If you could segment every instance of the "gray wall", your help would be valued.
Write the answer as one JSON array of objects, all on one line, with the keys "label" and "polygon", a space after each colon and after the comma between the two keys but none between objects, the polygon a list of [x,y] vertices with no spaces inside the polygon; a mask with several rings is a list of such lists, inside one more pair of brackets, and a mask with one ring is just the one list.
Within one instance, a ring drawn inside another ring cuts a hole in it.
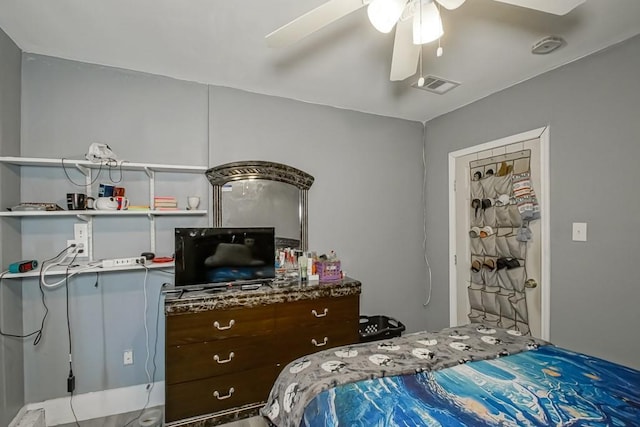
[{"label": "gray wall", "polygon": [[[438,286],[434,294],[435,303],[429,317],[437,320],[438,326],[444,326],[448,318],[448,253],[447,156],[449,152],[543,126],[550,125],[551,222],[551,340],[558,345],[610,359],[640,369],[640,331],[637,327],[640,323],[640,289],[637,272],[640,250],[640,201],[638,197],[640,138],[640,36],[619,45],[530,80],[433,120],[427,123],[428,186],[427,199],[441,202],[428,204],[428,229],[431,235],[427,250],[432,258],[434,281]],[[571,241],[571,222],[588,222],[588,242]]]},{"label": "gray wall", "polygon": [[[1,29],[0,32],[0,156],[15,156],[20,154],[20,99],[21,77],[21,52]],[[21,339],[0,337],[0,425],[7,425],[24,403],[23,356]],[[3,331],[14,334],[22,334],[21,306],[22,296],[20,281],[12,281],[4,280],[0,285],[0,325]],[[12,220],[1,220],[0,225],[0,263],[3,269],[11,262],[16,261],[15,254],[20,252],[20,222]],[[0,165],[0,206],[12,206],[18,201],[20,189],[19,177],[15,169]]]},{"label": "gray wall", "polygon": [[212,132],[211,165],[246,159],[270,160],[292,165],[314,175],[315,181],[309,192],[309,248],[320,253],[336,250],[346,274],[362,281],[361,314],[383,314],[399,318],[411,330],[426,329],[425,310],[422,306],[426,294],[422,250],[422,139],[423,127],[420,123],[388,118],[222,88],[211,88]]},{"label": "gray wall", "polygon": [[[208,157],[207,87],[199,84],[45,57],[25,54],[23,62],[22,156],[83,158],[90,144],[96,142],[108,143],[119,158],[135,162],[206,165]],[[147,379],[144,365],[146,357],[144,321],[144,272],[77,275],[70,280],[69,287],[74,369],[78,394],[82,393],[146,383]],[[66,327],[65,288],[59,287],[45,292],[49,313],[42,342],[34,347],[30,341],[24,344],[25,398],[27,402],[37,402],[66,395],[68,341]],[[149,225],[146,218],[95,218],[95,259],[136,256],[149,249]],[[66,240],[72,238],[75,218],[57,217],[44,219],[23,219],[23,257],[41,260],[52,257],[66,246]],[[83,190],[67,180],[61,168],[25,167],[23,171],[22,199],[52,201],[66,208],[65,193]],[[177,195],[180,206],[184,207],[187,195],[193,193],[208,197],[209,186],[204,175],[184,175],[159,172],[156,176],[156,194]],[[157,219],[157,256],[167,256],[173,253],[173,228],[177,226],[207,226],[209,219],[204,217],[163,217]],[[152,357],[156,333],[156,317],[161,284],[174,281],[171,276],[152,270],[147,279],[148,310],[146,314]],[[23,282],[24,302],[23,306],[24,330],[31,330],[40,322],[43,313],[37,279]],[[144,172],[124,172],[122,180],[132,204],[148,203],[148,181]],[[161,320],[158,329],[155,381],[164,380],[164,324]],[[95,195],[97,183],[120,179],[119,170],[103,170],[94,186]],[[123,366],[124,349],[134,349],[134,365]],[[82,182],[82,177],[72,170],[67,170],[74,182]],[[60,277],[50,277],[47,282],[55,282]]]},{"label": "gray wall", "polygon": [[[397,316],[412,330],[426,329],[424,301],[424,271],[421,252],[422,236],[422,124],[352,112],[234,90],[189,83],[151,75],[26,54],[23,61],[22,156],[81,158],[91,142],[107,142],[120,158],[141,162],[214,165],[236,160],[261,159],[291,164],[314,175],[316,180],[310,191],[310,247],[320,252],[335,250],[341,256],[346,273],[363,281],[362,312]],[[81,393],[145,383],[142,273],[113,273],[100,275],[97,288],[95,275],[80,275],[70,281],[70,305],[77,392]],[[50,312],[42,343],[36,348],[25,342],[25,401],[36,402],[66,395],[68,341],[65,325],[65,288],[45,291]],[[145,219],[112,220],[101,218],[95,222],[97,258],[133,256],[146,249],[148,229]],[[39,259],[55,255],[72,236],[74,218],[56,218],[44,220],[23,220],[23,256]],[[58,168],[23,168],[22,199],[45,198],[63,205],[65,192],[77,191]],[[42,316],[37,280],[24,280],[24,330],[32,329]],[[165,255],[172,250],[172,229],[176,226],[207,226],[211,218],[160,219],[158,236]],[[148,314],[152,345],[155,337],[156,304],[161,284],[174,279],[153,272],[148,283],[150,307]],[[145,178],[125,173],[124,183],[133,198],[143,199],[146,189]],[[181,177],[172,175],[158,184],[170,194],[187,194]],[[164,327],[160,323],[156,380],[164,379]],[[129,347],[134,349],[136,364],[126,367],[122,365],[122,352]],[[197,176],[201,181],[189,183],[207,196],[211,192],[204,176]]]}]

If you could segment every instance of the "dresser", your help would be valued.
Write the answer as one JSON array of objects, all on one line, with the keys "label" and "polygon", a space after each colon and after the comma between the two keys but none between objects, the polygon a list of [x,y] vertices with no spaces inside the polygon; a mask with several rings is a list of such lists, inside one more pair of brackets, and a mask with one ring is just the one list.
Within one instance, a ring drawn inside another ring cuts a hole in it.
[{"label": "dresser", "polygon": [[167,423],[192,417],[209,418],[207,425],[214,425],[253,415],[267,398],[274,380],[285,365],[297,358],[324,349],[358,342],[360,281],[348,278],[338,282],[274,287],[264,286],[257,290],[248,291],[236,290],[191,292],[180,295],[167,294],[165,302],[166,331],[165,382],[165,419]]}]

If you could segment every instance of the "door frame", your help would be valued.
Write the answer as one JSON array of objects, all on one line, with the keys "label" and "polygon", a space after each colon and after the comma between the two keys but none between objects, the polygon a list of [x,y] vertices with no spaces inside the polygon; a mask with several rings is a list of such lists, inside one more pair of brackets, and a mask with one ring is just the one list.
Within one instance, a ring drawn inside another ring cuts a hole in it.
[{"label": "door frame", "polygon": [[510,136],[487,142],[449,153],[448,157],[449,213],[449,295],[450,311],[449,322],[450,326],[456,326],[457,320],[457,304],[456,233],[455,215],[456,211],[455,182],[457,158],[507,145],[539,138],[540,147],[540,175],[541,187],[538,197],[541,213],[541,276],[538,284],[541,288],[541,339],[550,340],[550,217],[550,179],[549,156],[549,125]]}]

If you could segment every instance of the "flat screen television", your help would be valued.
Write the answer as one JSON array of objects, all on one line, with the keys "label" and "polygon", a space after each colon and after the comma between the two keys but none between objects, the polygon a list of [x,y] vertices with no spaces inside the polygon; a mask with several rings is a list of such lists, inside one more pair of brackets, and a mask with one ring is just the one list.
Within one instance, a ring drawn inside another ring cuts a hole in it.
[{"label": "flat screen television", "polygon": [[275,278],[275,227],[218,227],[214,228],[175,228],[175,287],[219,286],[231,283],[251,283],[271,280]]}]

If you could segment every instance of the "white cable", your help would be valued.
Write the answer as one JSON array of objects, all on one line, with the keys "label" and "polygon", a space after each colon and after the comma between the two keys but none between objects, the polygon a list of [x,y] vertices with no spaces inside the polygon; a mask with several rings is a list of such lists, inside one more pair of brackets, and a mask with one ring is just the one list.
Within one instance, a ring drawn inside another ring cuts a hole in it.
[{"label": "white cable", "polygon": [[427,216],[426,189],[427,180],[426,155],[426,123],[423,123],[423,144],[422,151],[423,173],[423,187],[422,187],[424,203],[423,208],[423,244],[424,258],[426,266],[426,271],[428,275],[427,301],[422,306],[427,307],[431,300],[433,286],[432,285],[432,274],[430,265],[427,254],[427,235],[426,220]]},{"label": "white cable", "polygon": [[96,267],[99,264],[95,263],[91,263],[84,266],[78,269],[67,275],[63,278],[57,282],[53,283],[47,283],[45,279],[47,271],[51,268],[63,265],[69,268],[69,265],[64,263],[68,255],[64,255],[66,256],[60,261],[52,263],[42,267],[41,276],[41,283],[45,288],[52,289],[61,285],[68,279],[86,270]]},{"label": "white cable", "polygon": [[148,364],[150,356],[149,337],[149,332],[147,322],[148,299],[147,292],[147,281],[149,269],[145,265],[145,274],[143,282],[144,306],[144,323],[143,321],[145,332],[146,358],[145,361],[145,372],[147,376],[147,385],[151,384],[151,376],[148,368]]}]

